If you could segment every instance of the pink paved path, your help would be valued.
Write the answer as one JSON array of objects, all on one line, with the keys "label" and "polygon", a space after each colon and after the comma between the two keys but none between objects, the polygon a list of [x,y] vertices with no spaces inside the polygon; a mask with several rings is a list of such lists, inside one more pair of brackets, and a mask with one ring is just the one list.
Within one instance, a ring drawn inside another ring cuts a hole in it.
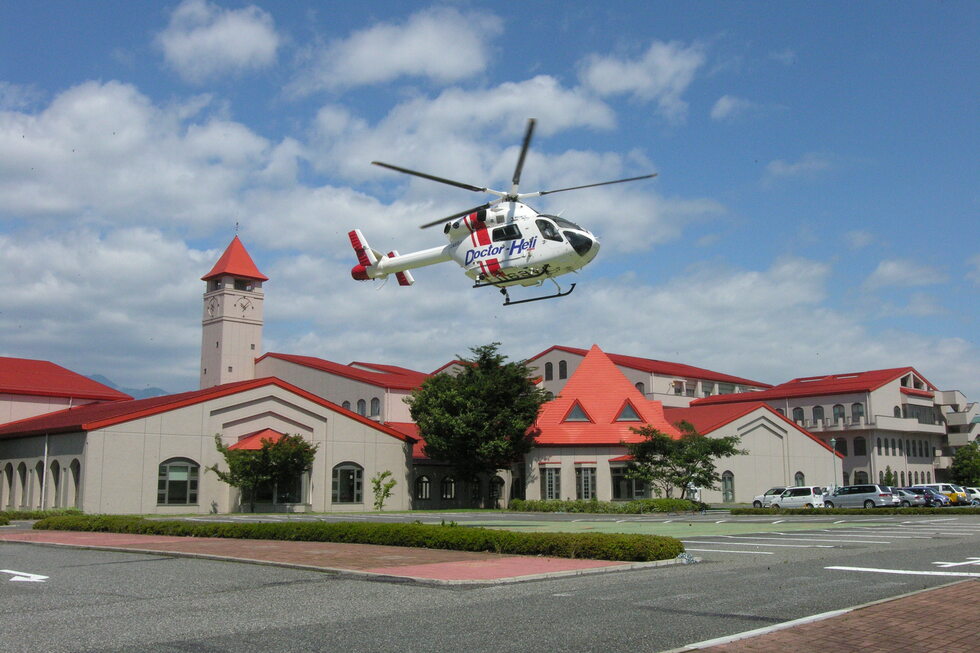
[{"label": "pink paved path", "polygon": [[594,570],[623,570],[654,563],[637,563],[527,556],[514,556],[484,553],[357,544],[187,537],[62,531],[17,530],[0,533],[0,541],[27,542],[94,548],[145,551],[243,560],[436,581],[506,581],[528,576],[585,573]]}]

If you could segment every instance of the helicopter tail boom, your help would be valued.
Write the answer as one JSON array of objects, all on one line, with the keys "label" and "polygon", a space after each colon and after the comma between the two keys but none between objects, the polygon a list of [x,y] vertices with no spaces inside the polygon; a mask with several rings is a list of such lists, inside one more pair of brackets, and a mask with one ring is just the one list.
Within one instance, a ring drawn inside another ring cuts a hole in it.
[{"label": "helicopter tail boom", "polygon": [[393,273],[401,286],[409,286],[414,284],[414,278],[409,270],[451,260],[447,245],[402,255],[394,250],[385,255],[371,248],[358,228],[349,232],[350,241],[359,262],[352,268],[351,275],[356,280],[385,279]]}]

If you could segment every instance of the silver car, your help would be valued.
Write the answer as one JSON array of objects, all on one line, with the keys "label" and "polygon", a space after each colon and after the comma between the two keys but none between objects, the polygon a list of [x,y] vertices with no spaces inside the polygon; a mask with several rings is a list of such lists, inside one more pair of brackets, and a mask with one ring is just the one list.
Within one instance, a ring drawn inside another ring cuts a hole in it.
[{"label": "silver car", "polygon": [[894,495],[898,498],[900,507],[925,507],[927,504],[926,498],[921,495],[902,488],[892,488],[893,495]]},{"label": "silver car", "polygon": [[836,488],[832,494],[824,500],[824,505],[828,508],[857,508],[894,507],[893,495],[888,487],[874,484],[844,486]]},{"label": "silver car", "polygon": [[779,497],[784,492],[786,488],[785,486],[779,486],[768,489],[764,494],[755,496],[753,500],[753,507],[758,508],[769,507],[775,498]]}]

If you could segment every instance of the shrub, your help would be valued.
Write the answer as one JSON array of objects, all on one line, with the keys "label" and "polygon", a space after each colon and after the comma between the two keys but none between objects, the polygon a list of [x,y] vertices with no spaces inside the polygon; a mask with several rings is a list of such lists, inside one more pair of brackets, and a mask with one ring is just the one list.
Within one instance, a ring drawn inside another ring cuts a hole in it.
[{"label": "shrub", "polygon": [[3,516],[10,520],[37,520],[52,516],[71,515],[80,515],[84,513],[77,509],[49,509],[47,510],[14,510],[0,511],[0,516]]},{"label": "shrub", "polygon": [[594,533],[523,533],[500,530],[443,525],[355,522],[234,523],[194,522],[175,520],[154,520],[125,516],[72,516],[44,518],[33,526],[37,529],[91,531],[205,537],[307,541],[371,544],[521,555],[533,555],[625,561],[644,561],[672,559],[684,551],[682,543],[675,538],[648,535]]},{"label": "shrub", "polygon": [[5,515],[1,514],[0,515],[0,526],[4,526],[9,524],[10,520]]},{"label": "shrub", "polygon": [[602,502],[595,500],[528,500],[512,499],[509,506],[509,510],[524,512],[553,512],[605,514],[609,513],[620,514],[634,514],[680,512],[689,512],[702,510],[705,505],[693,501],[680,499],[643,499],[626,502]]}]

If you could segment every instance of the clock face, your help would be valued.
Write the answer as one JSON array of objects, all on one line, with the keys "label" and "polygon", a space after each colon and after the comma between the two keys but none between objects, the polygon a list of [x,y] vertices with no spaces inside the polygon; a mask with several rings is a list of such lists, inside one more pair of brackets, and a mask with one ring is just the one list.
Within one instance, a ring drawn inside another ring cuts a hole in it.
[{"label": "clock face", "polygon": [[218,306],[218,302],[215,298],[211,298],[206,307],[207,312],[210,317],[213,317],[217,311]]},{"label": "clock face", "polygon": [[236,306],[242,311],[243,316],[251,307],[251,301],[247,298],[243,297],[236,302]]}]

